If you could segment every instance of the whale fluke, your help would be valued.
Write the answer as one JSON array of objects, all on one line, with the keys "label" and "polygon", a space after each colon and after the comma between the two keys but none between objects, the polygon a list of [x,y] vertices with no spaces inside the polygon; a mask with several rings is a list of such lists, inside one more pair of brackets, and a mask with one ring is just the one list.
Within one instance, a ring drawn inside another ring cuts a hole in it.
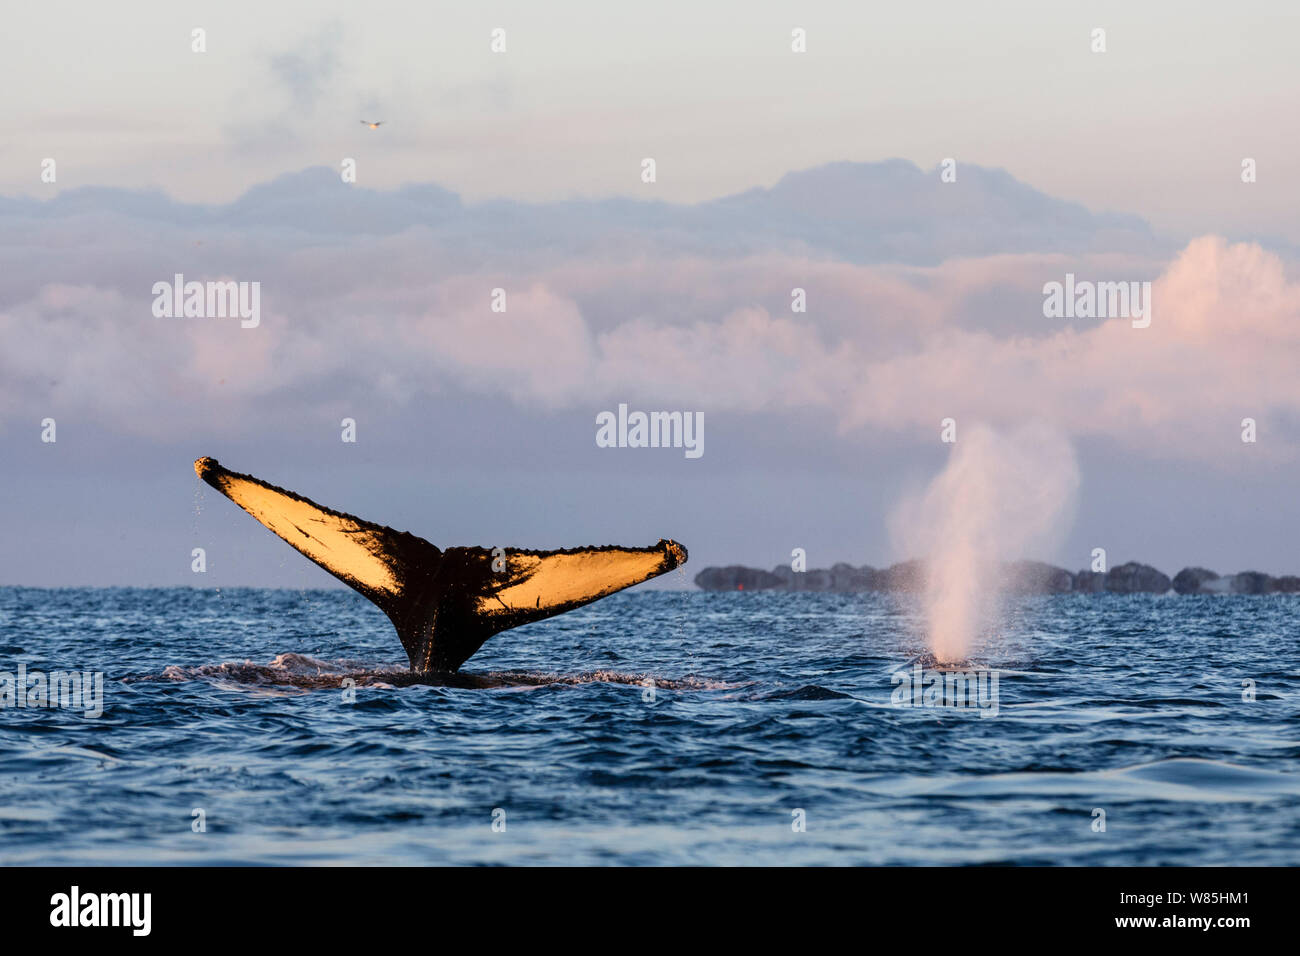
[{"label": "whale fluke", "polygon": [[474,547],[439,548],[419,537],[326,508],[304,497],[245,474],[231,472],[207,456],[194,462],[195,473],[311,560],[361,593],[385,612],[394,625],[415,673],[454,672],[495,633],[571,610],[676,568],[687,560],[686,548],[668,539],[648,548],[595,547],[544,551]]}]

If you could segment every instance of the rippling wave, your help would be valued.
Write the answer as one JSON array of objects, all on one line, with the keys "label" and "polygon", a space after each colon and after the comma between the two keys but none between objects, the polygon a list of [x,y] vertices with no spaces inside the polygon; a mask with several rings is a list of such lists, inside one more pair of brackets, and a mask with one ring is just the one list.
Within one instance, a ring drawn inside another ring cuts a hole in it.
[{"label": "rippling wave", "polygon": [[[1067,596],[1019,600],[961,666],[937,668],[927,654],[919,609],[892,595],[632,592],[493,638],[455,677],[415,681],[386,618],[362,598],[347,591],[0,589],[0,670],[103,672],[104,715],[92,719],[73,709],[11,707],[0,711],[0,863],[757,863],[1293,864],[1300,829],[1299,716],[1295,637],[1300,601],[1286,597]],[[996,714],[950,706],[900,706],[899,679],[917,668],[942,680],[971,672],[998,673]],[[794,811],[803,811],[806,831],[791,829]]]},{"label": "rippling wave", "polygon": [[392,688],[419,685],[471,688],[536,687],[560,684],[574,685],[595,682],[634,685],[659,689],[690,690],[719,690],[743,685],[695,678],[672,679],[644,674],[626,674],[611,670],[600,670],[582,674],[564,675],[525,671],[415,675],[404,665],[378,665],[349,660],[323,660],[286,651],[264,666],[250,662],[210,664],[191,667],[169,665],[156,677],[127,677],[126,682],[141,680],[213,680],[232,687],[245,684],[257,687],[284,686],[308,690],[362,686]]}]

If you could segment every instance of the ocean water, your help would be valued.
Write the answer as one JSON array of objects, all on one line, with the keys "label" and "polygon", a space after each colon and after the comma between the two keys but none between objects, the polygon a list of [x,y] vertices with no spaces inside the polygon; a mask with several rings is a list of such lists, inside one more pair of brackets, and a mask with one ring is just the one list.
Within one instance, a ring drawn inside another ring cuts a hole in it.
[{"label": "ocean water", "polygon": [[105,712],[8,707],[0,711],[0,864],[1295,864],[1300,861],[1300,672],[1296,666],[1300,599],[1283,597],[1065,596],[1018,599],[973,655],[969,666],[998,674],[996,709],[896,705],[894,671],[928,665],[917,608],[904,596],[634,591],[490,639],[452,687],[409,683],[398,641],[383,614],[351,591],[38,589],[0,588],[0,669],[101,671]]}]

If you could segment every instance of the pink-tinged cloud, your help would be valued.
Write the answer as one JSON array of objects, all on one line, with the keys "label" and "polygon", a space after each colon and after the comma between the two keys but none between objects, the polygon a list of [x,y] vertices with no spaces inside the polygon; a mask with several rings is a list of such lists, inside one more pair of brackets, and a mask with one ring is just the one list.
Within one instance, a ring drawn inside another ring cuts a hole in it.
[{"label": "pink-tinged cloud", "polygon": [[[1293,454],[1277,424],[1300,419],[1300,286],[1288,280],[1282,260],[1257,246],[1204,237],[1189,244],[1153,281],[1151,327],[1137,330],[1127,318],[1095,321],[1044,318],[1042,286],[1072,271],[1092,281],[1120,281],[1156,273],[1151,264],[1113,256],[1006,255],[951,260],[933,267],[847,264],[773,252],[727,258],[683,256],[652,259],[613,251],[564,256],[507,274],[452,266],[431,237],[415,230],[351,246],[267,247],[243,266],[204,274],[195,264],[187,278],[261,281],[263,318],[258,329],[241,329],[237,320],[153,318],[148,285],[171,274],[171,266],[127,280],[48,284],[27,300],[0,309],[0,422],[37,420],[53,408],[94,419],[109,429],[178,436],[198,422],[215,428],[253,412],[263,421],[299,421],[359,392],[417,408],[433,396],[495,396],[520,405],[587,416],[617,401],[718,413],[822,412],[847,438],[864,429],[930,440],[944,418],[1009,427],[1031,420],[1048,422],[1072,437],[1100,436],[1152,454],[1210,461],[1240,447],[1240,420],[1250,416],[1260,424],[1260,455]],[[793,287],[806,289],[808,311],[790,311]],[[506,312],[492,311],[492,289],[506,289]]]},{"label": "pink-tinged cloud", "polygon": [[[1263,430],[1269,422],[1300,413],[1300,391],[1294,373],[1300,358],[1300,286],[1287,280],[1281,260],[1254,244],[1229,244],[1210,236],[1192,242],[1152,285],[1153,319],[1149,328],[1134,328],[1128,318],[1116,318],[1077,332],[1064,320],[1042,320],[1067,326],[1047,339],[996,339],[986,334],[955,330],[934,336],[916,353],[869,365],[848,404],[850,425],[927,426],[947,416],[1007,424],[1030,417],[1050,421],[1076,435],[1104,435],[1152,452],[1197,458],[1217,456],[1239,439],[1241,418],[1255,418]],[[1295,453],[1272,445],[1264,454]]]}]

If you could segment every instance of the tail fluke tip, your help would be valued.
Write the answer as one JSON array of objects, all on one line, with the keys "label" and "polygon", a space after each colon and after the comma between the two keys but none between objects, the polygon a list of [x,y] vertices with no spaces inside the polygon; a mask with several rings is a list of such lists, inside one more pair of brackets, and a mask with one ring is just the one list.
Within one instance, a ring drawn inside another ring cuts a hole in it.
[{"label": "tail fluke tip", "polygon": [[660,543],[664,550],[670,562],[670,567],[674,568],[686,563],[688,555],[686,550],[683,546],[676,542],[668,539],[662,539]]}]

